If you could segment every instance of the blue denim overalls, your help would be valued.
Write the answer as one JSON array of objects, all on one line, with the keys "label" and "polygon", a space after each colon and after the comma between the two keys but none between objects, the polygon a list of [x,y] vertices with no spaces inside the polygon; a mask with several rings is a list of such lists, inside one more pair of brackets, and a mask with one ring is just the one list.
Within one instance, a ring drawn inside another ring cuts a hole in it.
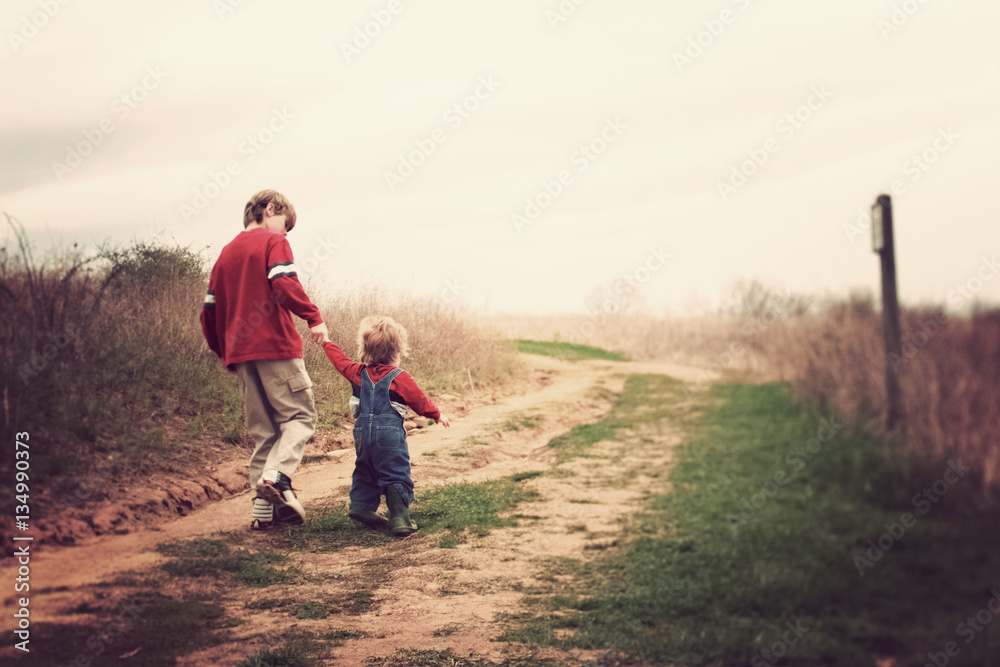
[{"label": "blue denim overalls", "polygon": [[353,474],[350,501],[352,507],[373,512],[377,510],[386,486],[395,485],[407,507],[413,502],[413,485],[410,475],[410,463],[402,417],[391,404],[389,392],[392,381],[403,370],[398,368],[390,372],[377,383],[373,384],[365,368],[361,371],[360,404],[353,431],[356,453],[356,466]]}]

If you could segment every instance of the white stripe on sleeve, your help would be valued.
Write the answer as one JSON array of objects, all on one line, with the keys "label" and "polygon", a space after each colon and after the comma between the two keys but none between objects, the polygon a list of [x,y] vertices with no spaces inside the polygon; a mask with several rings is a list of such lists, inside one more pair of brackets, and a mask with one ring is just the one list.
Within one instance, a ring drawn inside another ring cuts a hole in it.
[{"label": "white stripe on sleeve", "polygon": [[273,266],[268,275],[268,280],[273,280],[278,277],[285,276],[296,275],[297,271],[294,263],[290,263],[286,264]]}]

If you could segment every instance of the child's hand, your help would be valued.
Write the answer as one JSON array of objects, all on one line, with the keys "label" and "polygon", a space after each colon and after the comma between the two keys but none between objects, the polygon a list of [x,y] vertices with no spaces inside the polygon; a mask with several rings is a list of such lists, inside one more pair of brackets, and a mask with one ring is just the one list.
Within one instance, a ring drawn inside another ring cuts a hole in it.
[{"label": "child's hand", "polygon": [[447,417],[443,414],[441,414],[437,422],[445,427],[449,427],[450,423]]}]

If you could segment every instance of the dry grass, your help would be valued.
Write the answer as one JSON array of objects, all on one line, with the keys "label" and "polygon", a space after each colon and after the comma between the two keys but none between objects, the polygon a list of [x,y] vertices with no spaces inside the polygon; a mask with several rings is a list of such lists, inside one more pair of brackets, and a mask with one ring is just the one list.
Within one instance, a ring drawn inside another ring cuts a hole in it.
[{"label": "dry grass", "polygon": [[[20,224],[8,218],[14,233],[14,247],[0,248],[0,302],[7,317],[0,319],[0,380],[5,428],[31,432],[33,442],[44,443],[45,455],[32,460],[33,475],[53,485],[84,472],[96,462],[119,472],[173,460],[191,465],[200,457],[214,457],[212,447],[245,446],[242,407],[234,375],[228,373],[204,342],[199,321],[210,265],[206,258],[183,247],[137,242],[123,248],[102,248],[89,254],[65,250],[36,261]],[[370,290],[350,295],[311,295],[322,310],[334,340],[353,356],[356,328],[364,315],[391,314],[409,330],[411,354],[403,363],[426,391],[439,392],[477,390],[509,380],[517,365],[514,345],[500,340],[497,334],[471,322],[459,311],[433,301]],[[337,374],[319,346],[305,342],[305,362],[314,381],[322,429],[334,429],[347,411],[348,384]]]},{"label": "dry grass", "polygon": [[[705,369],[703,389],[715,380],[785,380],[791,382],[800,396],[842,415],[854,426],[882,434],[887,401],[885,385],[886,359],[882,335],[882,316],[869,295],[854,295],[842,300],[821,300],[770,291],[756,283],[742,284],[727,307],[717,314],[685,318],[666,318],[637,314],[630,315],[497,318],[508,337],[564,341],[616,349],[635,359],[658,359],[690,364]],[[939,468],[943,460],[956,457],[975,466],[981,503],[995,505],[1000,498],[1000,439],[995,426],[1000,423],[1000,311],[981,308],[965,316],[947,315],[939,309],[917,308],[901,312],[903,358],[891,360],[898,371],[904,397],[906,432],[892,434],[891,440],[902,444],[898,449],[913,456],[900,456],[900,462],[913,467],[914,476]]]},{"label": "dry grass", "polygon": [[[390,293],[373,286],[362,292],[314,296],[330,332],[330,337],[353,361],[361,358],[356,343],[359,324],[364,317],[375,314],[391,316],[408,330],[409,354],[399,365],[415,377],[422,389],[443,393],[475,393],[508,381],[517,369],[515,344],[501,339],[498,332],[475,322],[462,311],[430,298]],[[313,380],[322,421],[332,424],[349,416],[348,402],[351,392],[349,384],[335,370],[320,347],[307,342],[304,348],[305,363]],[[303,323],[300,330],[307,331]]]},{"label": "dry grass", "polygon": [[[940,310],[917,309],[901,312],[903,358],[889,360],[898,374],[903,394],[906,428],[899,438],[923,460],[936,462],[955,456],[975,466],[985,502],[995,502],[1000,488],[1000,439],[995,426],[1000,423],[1000,312],[982,312],[963,317],[948,316]],[[790,380],[800,394],[821,404],[834,407],[848,419],[879,432],[887,403],[885,383],[886,363],[882,335],[882,318],[869,301],[857,299],[831,306],[822,313],[779,323],[760,340],[760,354],[779,377]]]}]

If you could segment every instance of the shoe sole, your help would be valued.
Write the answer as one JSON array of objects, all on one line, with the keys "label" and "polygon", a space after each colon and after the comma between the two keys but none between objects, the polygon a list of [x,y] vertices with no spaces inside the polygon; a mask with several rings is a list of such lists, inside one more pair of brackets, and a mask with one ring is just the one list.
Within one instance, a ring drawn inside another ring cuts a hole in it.
[{"label": "shoe sole", "polygon": [[282,495],[273,485],[260,483],[257,488],[258,496],[275,506],[276,509],[288,507],[293,511],[295,515],[288,515],[288,519],[282,518],[281,522],[294,525],[299,525],[303,523],[305,519],[305,511],[301,504],[293,497],[294,503],[287,500]]},{"label": "shoe sole", "polygon": [[261,482],[257,487],[257,496],[274,505],[283,505],[286,503],[276,488],[272,485]]},{"label": "shoe sole", "polygon": [[408,536],[418,531],[420,529],[414,523],[409,525],[395,526],[390,529],[391,535],[398,537],[403,537]]}]

